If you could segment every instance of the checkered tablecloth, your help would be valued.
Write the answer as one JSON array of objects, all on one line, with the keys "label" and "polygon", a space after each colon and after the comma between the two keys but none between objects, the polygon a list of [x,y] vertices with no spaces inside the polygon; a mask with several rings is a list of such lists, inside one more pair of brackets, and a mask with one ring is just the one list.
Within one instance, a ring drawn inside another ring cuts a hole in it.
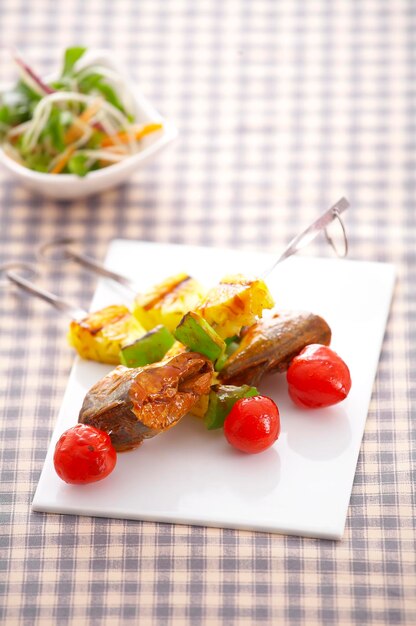
[{"label": "checkered tablecloth", "polygon": [[[415,443],[414,432],[416,303],[416,195],[415,3],[411,1],[191,0],[126,0],[108,1],[0,0],[1,80],[12,75],[5,48],[16,45],[42,73],[53,68],[63,46],[80,43],[114,50],[151,102],[181,130],[176,144],[120,188],[77,202],[55,202],[31,194],[0,171],[0,261],[32,260],[38,243],[64,235],[77,238],[88,253],[102,259],[109,241],[115,237],[277,251],[320,211],[344,194],[352,202],[347,221],[352,259],[394,262],[398,280],[358,465],[344,539],[337,542],[238,531],[32,513],[30,507],[73,358],[64,341],[66,322],[40,302],[18,297],[12,290],[0,290],[1,519],[0,623],[7,625],[74,624],[113,625],[122,624],[199,625],[269,624],[362,626],[416,624],[416,608],[414,475]],[[44,266],[40,284],[87,307],[96,281],[74,265]],[[311,246],[311,254],[329,254],[323,239]]]}]

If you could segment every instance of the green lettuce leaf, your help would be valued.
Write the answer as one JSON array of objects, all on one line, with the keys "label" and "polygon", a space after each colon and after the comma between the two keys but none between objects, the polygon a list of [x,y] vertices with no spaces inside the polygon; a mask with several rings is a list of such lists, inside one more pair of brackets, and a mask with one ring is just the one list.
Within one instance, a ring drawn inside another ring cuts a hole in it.
[{"label": "green lettuce leaf", "polygon": [[86,47],[76,46],[78,47],[73,47],[66,49],[64,57],[64,63],[62,72],[62,76],[67,76],[71,74],[77,61],[83,56],[87,49]]},{"label": "green lettuce leaf", "polygon": [[88,160],[86,156],[81,154],[72,156],[69,160],[67,166],[70,173],[77,175],[81,177],[85,176],[89,172],[89,168],[87,166],[87,162]]},{"label": "green lettuce leaf", "polygon": [[93,93],[94,91],[102,94],[106,101],[125,114],[127,113],[115,90],[106,82],[103,76],[97,73],[90,73],[79,81],[79,88],[82,93],[89,94]]}]

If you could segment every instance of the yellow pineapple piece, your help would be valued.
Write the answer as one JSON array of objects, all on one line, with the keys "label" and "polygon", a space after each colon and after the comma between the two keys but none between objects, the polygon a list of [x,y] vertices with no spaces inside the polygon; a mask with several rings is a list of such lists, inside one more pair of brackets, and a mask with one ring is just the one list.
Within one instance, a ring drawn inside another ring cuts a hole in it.
[{"label": "yellow pineapple piece", "polygon": [[209,401],[209,394],[204,394],[206,395],[201,395],[197,402],[192,408],[189,413],[191,415],[198,418],[203,418],[208,409]]},{"label": "yellow pineapple piece", "polygon": [[163,360],[168,360],[174,356],[186,351],[188,349],[181,342],[177,341],[175,341],[171,348],[168,350],[163,358]]},{"label": "yellow pineapple piece", "polygon": [[242,327],[252,325],[257,317],[262,317],[263,309],[271,309],[274,305],[273,299],[264,281],[260,279],[249,279],[240,274],[224,277],[217,286],[211,289],[196,310],[215,330],[223,339],[229,338],[239,334]]},{"label": "yellow pineapple piece", "polygon": [[171,332],[175,329],[183,317],[187,312],[196,308],[206,292],[196,280],[184,273],[181,273],[169,278],[154,286],[151,290],[144,294],[139,294],[135,300],[133,313],[146,330],[150,330],[160,324],[164,325]]},{"label": "yellow pineapple piece", "polygon": [[89,314],[81,320],[71,322],[68,335],[69,344],[74,347],[82,358],[111,364],[120,364],[119,352],[122,346],[132,342],[145,334],[144,329],[125,305],[113,305]]}]

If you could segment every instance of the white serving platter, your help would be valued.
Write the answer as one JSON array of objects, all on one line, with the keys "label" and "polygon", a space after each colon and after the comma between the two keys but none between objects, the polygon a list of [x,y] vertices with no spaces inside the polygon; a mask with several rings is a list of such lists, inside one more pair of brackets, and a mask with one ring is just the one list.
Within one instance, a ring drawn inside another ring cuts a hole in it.
[{"label": "white serving platter", "polygon": [[[273,447],[259,455],[245,455],[234,450],[226,441],[221,431],[207,431],[202,422],[192,417],[185,417],[176,427],[146,442],[137,450],[119,455],[116,469],[107,479],[91,485],[75,486],[63,483],[55,473],[52,460],[55,443],[63,431],[77,423],[78,413],[87,390],[112,368],[76,358],[32,506],[37,511],[224,527],[337,539],[342,538],[356,466],[395,282],[394,267],[387,264],[304,257],[293,257],[276,268],[267,281],[278,309],[307,310],[322,315],[332,327],[332,346],[349,365],[353,383],[349,397],[337,406],[314,411],[298,409],[288,398],[284,374],[269,377],[260,388],[261,392],[272,397],[278,404],[281,416],[281,435]],[[114,240],[110,245],[106,261],[108,267],[136,278],[143,290],[178,271],[187,271],[209,287],[227,273],[260,274],[274,260],[267,254],[122,240]],[[94,309],[116,302],[130,302],[123,288],[102,279],[90,307]]]}]

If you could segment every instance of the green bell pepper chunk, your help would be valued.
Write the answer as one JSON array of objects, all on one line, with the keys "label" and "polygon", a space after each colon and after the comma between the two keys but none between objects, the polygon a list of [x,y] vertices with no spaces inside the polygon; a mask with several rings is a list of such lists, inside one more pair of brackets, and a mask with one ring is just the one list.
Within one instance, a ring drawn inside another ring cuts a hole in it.
[{"label": "green bell pepper chunk", "polygon": [[159,325],[129,345],[123,346],[120,352],[120,360],[123,365],[130,368],[139,367],[160,361],[173,344],[175,340],[171,333],[164,326]]},{"label": "green bell pepper chunk", "polygon": [[220,355],[215,364],[215,370],[218,372],[222,370],[226,363],[228,359],[239,346],[239,342],[233,339],[231,341],[225,340],[226,345],[226,349],[224,353]]},{"label": "green bell pepper chunk", "polygon": [[216,385],[211,388],[209,396],[209,402],[207,411],[204,417],[204,423],[208,430],[218,429],[224,426],[224,422],[236,402],[241,399],[259,395],[258,389],[247,385],[238,386],[224,385]]},{"label": "green bell pepper chunk", "polygon": [[224,341],[206,321],[201,316],[194,312],[190,311],[184,316],[174,332],[175,338],[191,350],[204,355],[214,362],[224,353],[226,346]]}]

